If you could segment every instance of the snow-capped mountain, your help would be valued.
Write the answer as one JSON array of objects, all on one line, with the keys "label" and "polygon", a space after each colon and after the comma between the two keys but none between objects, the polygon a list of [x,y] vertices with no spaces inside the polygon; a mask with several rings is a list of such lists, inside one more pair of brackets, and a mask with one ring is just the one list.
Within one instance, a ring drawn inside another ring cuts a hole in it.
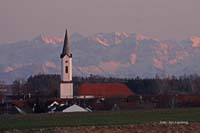
[{"label": "snow-capped mountain", "polygon": [[[178,76],[183,75],[196,74],[200,73],[199,63],[200,53],[200,37],[196,36],[180,41],[169,40],[161,41],[161,40],[145,36],[141,34],[122,32],[114,32],[110,33],[99,33],[86,37],[78,33],[75,33],[70,36],[71,47],[73,55],[73,61],[74,67],[73,69],[74,75],[83,76],[87,76],[90,74],[94,74],[106,76],[127,77],[134,77],[138,76],[143,77],[155,77],[155,75],[163,76],[172,75]],[[0,79],[9,82],[21,78],[27,78],[28,76],[40,73],[55,73],[59,74],[60,70],[60,54],[63,44],[63,37],[49,37],[44,35],[40,35],[29,41],[19,41],[15,43],[5,44],[0,44]]]}]

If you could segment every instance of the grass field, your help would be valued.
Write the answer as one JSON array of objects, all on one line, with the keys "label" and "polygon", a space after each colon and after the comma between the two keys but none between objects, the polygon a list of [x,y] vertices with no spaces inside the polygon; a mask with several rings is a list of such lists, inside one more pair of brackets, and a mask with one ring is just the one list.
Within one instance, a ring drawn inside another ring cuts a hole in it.
[{"label": "grass field", "polygon": [[169,110],[165,109],[147,110],[125,111],[121,112],[104,112],[82,113],[65,113],[43,114],[38,114],[16,115],[0,115],[0,131],[18,129],[32,129],[43,128],[66,127],[89,126],[103,126],[118,125],[141,124],[149,123],[151,122],[158,123],[161,121],[186,121],[190,123],[196,122],[200,122],[200,108],[191,108],[187,109],[177,109]]}]

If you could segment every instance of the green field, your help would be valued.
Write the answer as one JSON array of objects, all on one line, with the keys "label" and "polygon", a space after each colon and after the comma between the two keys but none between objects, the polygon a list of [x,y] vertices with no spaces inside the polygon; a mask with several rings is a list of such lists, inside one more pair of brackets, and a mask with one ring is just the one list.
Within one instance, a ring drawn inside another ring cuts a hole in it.
[{"label": "green field", "polygon": [[21,129],[29,129],[46,128],[63,127],[90,126],[101,126],[118,125],[139,124],[154,122],[158,123],[161,121],[188,121],[189,123],[194,122],[200,122],[200,108],[190,108],[188,109],[177,109],[169,110],[165,109],[155,110],[137,110],[133,111],[113,112],[104,112],[82,113],[65,113],[43,114],[38,114],[16,115],[0,115],[0,131],[6,130]]}]

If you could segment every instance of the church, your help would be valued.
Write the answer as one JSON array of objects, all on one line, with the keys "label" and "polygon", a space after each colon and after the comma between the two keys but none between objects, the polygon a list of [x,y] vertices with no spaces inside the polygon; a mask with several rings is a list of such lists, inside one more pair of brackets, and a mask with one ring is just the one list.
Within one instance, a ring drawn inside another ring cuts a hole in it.
[{"label": "church", "polygon": [[[84,83],[79,87],[78,92],[78,97],[82,97],[81,96],[85,97],[89,96],[96,97],[126,97],[132,95],[133,95],[133,93],[126,85],[119,83]],[[60,54],[61,62],[61,79],[59,93],[59,98],[62,99],[69,99],[73,98],[73,83],[72,78],[73,74],[72,55],[70,48],[69,34],[67,30],[66,31],[65,33],[64,44],[61,55]]]},{"label": "church", "polygon": [[59,94],[61,99],[65,98],[69,98],[73,97],[73,89],[72,72],[72,54],[70,50],[69,35],[68,31],[66,30],[64,41],[64,44],[62,52],[60,56],[61,60],[61,80]]}]

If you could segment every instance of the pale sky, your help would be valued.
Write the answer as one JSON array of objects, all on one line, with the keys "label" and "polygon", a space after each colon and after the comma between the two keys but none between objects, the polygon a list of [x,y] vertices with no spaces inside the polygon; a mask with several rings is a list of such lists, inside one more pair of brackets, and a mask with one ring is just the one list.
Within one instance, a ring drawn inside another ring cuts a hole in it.
[{"label": "pale sky", "polygon": [[10,42],[20,40],[29,40],[40,34],[45,34],[49,36],[63,36],[66,27],[71,33],[76,32],[82,33],[84,35],[89,35],[94,33],[103,32],[126,31],[136,33],[141,33],[153,37],[164,39],[181,39],[196,35],[200,35],[200,0],[0,0],[0,43],[5,42]]}]

